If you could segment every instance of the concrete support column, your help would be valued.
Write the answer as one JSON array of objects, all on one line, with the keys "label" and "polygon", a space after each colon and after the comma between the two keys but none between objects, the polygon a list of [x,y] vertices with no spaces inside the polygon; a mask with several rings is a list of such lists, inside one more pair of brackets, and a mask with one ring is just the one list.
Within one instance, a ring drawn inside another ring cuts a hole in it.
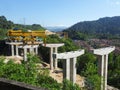
[{"label": "concrete support column", "polygon": [[39,52],[38,51],[37,48],[38,50],[38,45],[19,45],[18,48],[23,49],[23,56],[25,61],[27,61],[27,52],[34,54]]},{"label": "concrete support column", "polygon": [[38,53],[38,47],[36,47],[35,50],[36,56]]},{"label": "concrete support column", "polygon": [[70,82],[71,80],[74,84],[76,81],[76,58],[71,58],[70,63]]},{"label": "concrete support column", "polygon": [[102,55],[101,66],[101,90],[103,90],[104,80],[104,55]]},{"label": "concrete support column", "polygon": [[108,63],[108,54],[106,55],[102,55],[102,59],[100,60],[99,58],[99,64],[98,62],[99,65],[98,66],[100,70],[99,73],[101,76],[101,90],[107,90],[107,77]]},{"label": "concrete support column", "polygon": [[104,66],[104,80],[105,78],[104,83],[104,90],[107,90],[107,76],[108,64],[108,55],[105,55]]},{"label": "concrete support column", "polygon": [[30,49],[30,53],[33,53],[34,51],[32,47]]},{"label": "concrete support column", "polygon": [[70,79],[70,59],[67,59],[63,61],[63,79],[71,80]]},{"label": "concrete support column", "polygon": [[107,76],[108,62],[108,55],[102,55],[102,59],[99,61],[102,61],[98,63],[102,66],[98,68],[102,69],[100,70],[101,72],[100,71],[101,79],[101,90],[107,90]]},{"label": "concrete support column", "polygon": [[[57,58],[55,58],[55,65],[54,66],[56,70],[58,66],[57,62],[58,64]],[[55,53],[57,53],[58,49],[59,48],[55,47]]]},{"label": "concrete support column", "polygon": [[53,55],[52,57],[53,53],[53,47],[51,47],[50,50],[50,69],[53,70]]},{"label": "concrete support column", "polygon": [[19,56],[18,51],[18,46],[16,44],[16,56]]},{"label": "concrete support column", "polygon": [[13,57],[15,55],[14,50],[14,45],[11,45],[11,51]]},{"label": "concrete support column", "polygon": [[24,56],[23,54],[24,58],[24,61],[27,61],[27,48],[23,48],[24,50]]}]

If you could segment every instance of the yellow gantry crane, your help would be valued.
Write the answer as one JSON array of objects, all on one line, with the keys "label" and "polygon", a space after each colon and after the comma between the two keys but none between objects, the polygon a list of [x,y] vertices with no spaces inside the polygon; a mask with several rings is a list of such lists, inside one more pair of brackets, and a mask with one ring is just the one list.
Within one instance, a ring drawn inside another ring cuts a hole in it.
[{"label": "yellow gantry crane", "polygon": [[39,30],[35,31],[36,30],[32,31],[24,32],[21,30],[8,30],[7,35],[8,36],[10,41],[17,41],[17,42],[21,41],[25,43],[30,42],[33,44],[34,42],[38,41],[38,37],[39,37],[43,38],[44,42],[45,45],[46,43],[46,36],[47,36],[45,31],[37,31]]}]

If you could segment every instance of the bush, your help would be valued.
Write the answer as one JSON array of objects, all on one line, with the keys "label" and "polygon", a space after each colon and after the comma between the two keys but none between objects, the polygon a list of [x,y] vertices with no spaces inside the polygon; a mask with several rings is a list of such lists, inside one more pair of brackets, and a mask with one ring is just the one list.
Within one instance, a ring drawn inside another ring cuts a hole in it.
[{"label": "bush", "polygon": [[50,90],[61,90],[61,84],[57,83],[57,81],[50,77],[49,76],[39,75],[39,77],[37,79],[40,86],[43,87],[48,88]]},{"label": "bush", "polygon": [[34,85],[36,86],[43,87],[47,88],[51,90],[60,90],[61,84],[58,84],[57,81],[56,81],[50,77],[48,75],[49,71],[48,73],[48,70],[41,70],[39,67],[40,71],[39,73],[38,70],[36,66],[36,62],[38,62],[41,60],[37,59],[39,58],[33,55],[28,55],[28,61],[26,62],[21,63],[23,64],[16,64],[11,60],[6,64],[2,61],[4,61],[4,57],[1,57],[0,60],[0,77],[6,78],[9,79],[18,81],[27,83],[28,84]]},{"label": "bush", "polygon": [[76,84],[74,84],[70,81],[65,79],[64,81],[63,79],[63,86],[62,90],[81,90],[79,86]]}]

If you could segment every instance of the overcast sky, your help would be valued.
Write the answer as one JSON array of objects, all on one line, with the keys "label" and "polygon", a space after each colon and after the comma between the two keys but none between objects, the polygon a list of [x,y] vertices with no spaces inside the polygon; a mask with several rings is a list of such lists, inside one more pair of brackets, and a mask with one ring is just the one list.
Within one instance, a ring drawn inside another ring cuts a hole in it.
[{"label": "overcast sky", "polygon": [[120,16],[120,0],[0,0],[0,16],[4,15],[7,19],[12,21],[15,23],[17,23],[24,24],[25,21],[25,24],[41,24],[43,26],[70,26],[78,22],[83,21],[97,20],[97,19],[108,16],[109,17],[116,16]]}]

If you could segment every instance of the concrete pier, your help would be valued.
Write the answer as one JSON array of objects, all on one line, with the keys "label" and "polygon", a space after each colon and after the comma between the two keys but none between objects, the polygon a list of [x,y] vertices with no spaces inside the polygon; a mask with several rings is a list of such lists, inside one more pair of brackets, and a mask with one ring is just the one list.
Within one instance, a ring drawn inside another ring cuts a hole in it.
[{"label": "concrete pier", "polygon": [[[54,59],[53,61],[53,53],[57,53],[58,47],[60,47],[64,45],[64,43],[56,43],[54,44],[45,44],[47,45],[41,44],[44,46],[50,48],[50,68],[51,70],[56,69],[57,69],[57,59]],[[54,49],[55,49],[55,50],[54,51]]]},{"label": "concrete pier", "polygon": [[[18,50],[18,46],[24,43],[22,42],[7,42],[5,43],[11,45],[11,52],[12,56],[18,56],[19,55]],[[14,49],[15,49],[15,50],[14,51]],[[16,53],[15,54],[15,52],[16,52]]]},{"label": "concrete pier", "polygon": [[23,60],[26,61],[27,61],[27,48],[24,48],[24,53]]},{"label": "concrete pier", "polygon": [[[23,61],[27,61],[27,53],[37,54],[36,55],[38,54],[35,52],[38,48],[40,46],[38,45],[20,45],[17,47],[23,49],[24,53],[23,59],[25,60]],[[29,49],[29,52],[27,52],[27,49]],[[35,48],[35,51],[34,50]]]},{"label": "concrete pier", "polygon": [[68,59],[64,60],[63,65],[63,69],[64,67],[63,72],[63,78],[65,78],[69,80],[70,80],[70,61],[71,60]]},{"label": "concrete pier", "polygon": [[19,56],[18,49],[18,45],[16,45],[16,56]]},{"label": "concrete pier", "polygon": [[84,55],[84,50],[80,50],[76,51],[62,53],[55,53],[54,52],[53,57],[57,59],[62,59],[63,61],[63,79],[67,79],[73,82],[74,84],[76,81],[76,63],[77,57],[82,55],[83,53]]},{"label": "concrete pier", "polygon": [[108,54],[115,50],[115,47],[114,46],[103,48],[97,49],[93,49],[93,53],[100,56],[98,57],[100,58],[101,55],[101,60],[99,58],[98,62],[100,62],[98,64],[99,72],[98,73],[100,74],[101,78],[101,90],[107,90],[107,79],[108,65]]},{"label": "concrete pier", "polygon": [[40,44],[44,43],[40,41],[41,42],[34,42],[34,44],[30,43],[26,44],[26,45],[22,43],[24,42],[7,42],[5,43],[11,45],[11,52],[12,56],[16,56],[14,55],[19,56],[20,54],[19,53],[19,49],[23,49],[23,53],[24,55],[23,56],[25,61],[27,61],[27,53],[29,49],[29,53],[36,54],[37,55],[38,54],[38,50],[39,44]]},{"label": "concrete pier", "polygon": [[11,45],[11,50],[12,56],[15,56],[14,47],[14,45]]},{"label": "concrete pier", "polygon": [[38,53],[38,47],[36,47],[35,50],[36,56]]},{"label": "concrete pier", "polygon": [[[53,59],[56,60],[54,62],[54,66],[56,70],[58,66],[57,62],[58,64],[57,59]],[[55,48],[55,53],[59,52],[58,51],[58,48],[56,46]]]},{"label": "concrete pier", "polygon": [[52,71],[54,67],[53,66],[53,55],[52,57],[53,51],[53,47],[51,47],[50,50],[50,68]]},{"label": "concrete pier", "polygon": [[71,58],[70,61],[70,82],[71,80],[74,84],[76,80],[77,79],[73,77],[76,77],[76,64],[77,58],[75,57],[76,58]]}]

